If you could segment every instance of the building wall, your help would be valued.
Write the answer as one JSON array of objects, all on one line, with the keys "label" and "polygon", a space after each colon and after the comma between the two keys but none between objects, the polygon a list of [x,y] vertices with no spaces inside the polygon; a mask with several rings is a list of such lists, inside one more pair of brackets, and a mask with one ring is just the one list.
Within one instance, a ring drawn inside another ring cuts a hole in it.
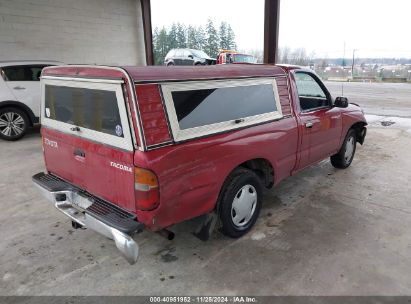
[{"label": "building wall", "polygon": [[0,60],[55,60],[69,63],[119,65],[142,65],[146,63],[145,56],[144,39],[140,0],[4,0],[0,0]]}]

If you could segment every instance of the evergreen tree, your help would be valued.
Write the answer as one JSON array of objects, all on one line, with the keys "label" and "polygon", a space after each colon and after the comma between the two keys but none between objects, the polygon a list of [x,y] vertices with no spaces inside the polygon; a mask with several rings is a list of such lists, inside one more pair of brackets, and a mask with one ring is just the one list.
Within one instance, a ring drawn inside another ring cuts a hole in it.
[{"label": "evergreen tree", "polygon": [[179,23],[177,25],[176,35],[176,39],[177,47],[180,48],[187,48],[186,34],[186,30],[185,26]]},{"label": "evergreen tree", "polygon": [[178,29],[177,25],[174,22],[171,27],[169,32],[168,33],[168,45],[170,51],[170,49],[179,48],[177,39]]},{"label": "evergreen tree", "polygon": [[169,39],[166,28],[164,27],[160,30],[159,30],[157,35],[155,47],[156,51],[158,57],[155,58],[156,64],[163,64],[165,56],[170,49],[169,44]]},{"label": "evergreen tree", "polygon": [[196,49],[202,50],[205,49],[207,40],[206,38],[206,34],[202,26],[199,26],[196,31],[196,35],[197,39],[195,50]]},{"label": "evergreen tree", "polygon": [[173,23],[169,29],[163,27],[160,29],[156,27],[153,32],[153,51],[155,62],[158,65],[163,64],[166,55],[172,48],[190,48],[203,50],[211,56],[215,58],[218,56],[219,48],[231,49],[235,49],[235,35],[230,25],[225,22],[221,23],[218,33],[211,19],[208,19],[205,31],[202,26],[196,27],[189,25],[187,29],[182,23]]},{"label": "evergreen tree", "polygon": [[192,49],[196,49],[198,45],[197,33],[196,28],[190,25],[187,29],[187,47]]},{"label": "evergreen tree", "polygon": [[223,21],[224,22],[221,22],[219,30],[219,36],[220,40],[219,47],[222,49],[227,49],[231,48],[229,47],[227,31],[227,23]]},{"label": "evergreen tree", "polygon": [[230,25],[228,23],[227,28],[227,42],[226,40],[227,49],[236,49],[237,47],[235,40],[235,34]]},{"label": "evergreen tree", "polygon": [[159,49],[160,47],[158,39],[159,33],[158,27],[156,27],[153,32],[153,52],[155,64],[158,65],[159,63],[160,58],[161,58]]},{"label": "evergreen tree", "polygon": [[208,19],[206,27],[206,44],[204,48],[205,52],[211,57],[213,58],[217,58],[219,51],[219,39],[218,34],[211,19]]}]

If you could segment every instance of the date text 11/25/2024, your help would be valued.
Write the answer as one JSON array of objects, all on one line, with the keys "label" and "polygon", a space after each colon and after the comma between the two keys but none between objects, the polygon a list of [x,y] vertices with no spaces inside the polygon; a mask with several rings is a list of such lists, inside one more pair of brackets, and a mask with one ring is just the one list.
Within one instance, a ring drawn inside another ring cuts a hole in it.
[{"label": "date text 11/25/2024", "polygon": [[223,296],[197,296],[193,297],[187,296],[179,296],[167,297],[161,296],[163,297],[150,297],[150,303],[259,303],[255,297],[241,296],[229,296],[231,297]]}]

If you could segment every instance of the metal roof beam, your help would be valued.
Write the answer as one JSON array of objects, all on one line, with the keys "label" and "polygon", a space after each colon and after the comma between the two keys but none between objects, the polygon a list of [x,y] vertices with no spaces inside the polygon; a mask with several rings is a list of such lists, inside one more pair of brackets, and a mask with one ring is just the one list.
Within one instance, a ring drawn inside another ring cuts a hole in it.
[{"label": "metal roof beam", "polygon": [[273,64],[277,62],[278,56],[278,46],[279,30],[280,8],[280,0],[265,0],[264,23],[264,63]]}]

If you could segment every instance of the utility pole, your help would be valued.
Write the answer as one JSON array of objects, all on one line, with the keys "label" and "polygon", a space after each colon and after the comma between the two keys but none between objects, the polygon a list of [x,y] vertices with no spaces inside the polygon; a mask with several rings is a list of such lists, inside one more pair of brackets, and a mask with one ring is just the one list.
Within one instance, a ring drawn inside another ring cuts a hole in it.
[{"label": "utility pole", "polygon": [[346,44],[344,40],[343,56],[342,62],[342,66],[344,71],[345,63],[345,58],[346,48]]},{"label": "utility pole", "polygon": [[354,80],[354,74],[355,58],[355,52],[358,50],[354,49],[353,50],[352,68],[352,75],[351,73],[352,77],[352,80]]},{"label": "utility pole", "polygon": [[[345,64],[345,58],[346,48],[346,44],[344,40],[343,58],[342,63],[342,76],[344,76],[345,68],[344,70]],[[341,82],[342,95],[340,96],[344,96],[344,82]]]}]

